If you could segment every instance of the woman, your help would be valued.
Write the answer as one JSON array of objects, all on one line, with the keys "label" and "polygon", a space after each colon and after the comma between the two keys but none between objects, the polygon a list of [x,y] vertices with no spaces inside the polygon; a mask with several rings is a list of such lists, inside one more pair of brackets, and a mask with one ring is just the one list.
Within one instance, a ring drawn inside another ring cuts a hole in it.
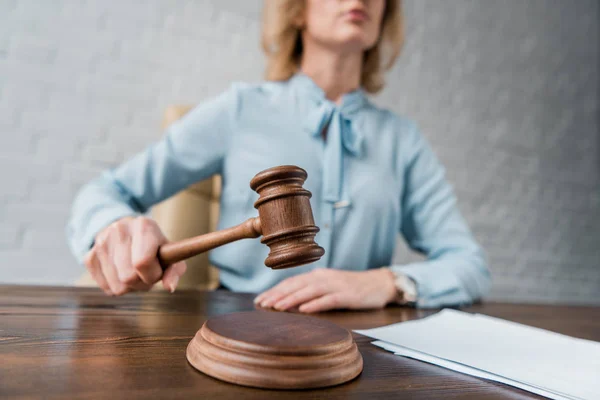
[{"label": "woman", "polygon": [[[235,85],[213,100],[200,105],[169,129],[164,139],[83,188],[76,199],[68,229],[70,245],[77,258],[84,261],[97,283],[107,294],[120,295],[133,290],[147,290],[160,279],[172,292],[186,268],[184,263],[173,264],[163,274],[156,258],[158,246],[166,241],[155,221],[139,215],[155,204],[191,184],[218,173],[223,177],[220,228],[232,226],[256,214],[252,205],[256,195],[247,188],[252,175],[274,165],[295,164],[307,170],[309,178],[304,186],[314,194],[311,201],[316,223],[322,229],[315,239],[327,252],[318,263],[296,268],[273,271],[263,266],[268,249],[258,241],[241,241],[216,249],[211,254],[211,262],[220,268],[221,285],[236,291],[263,292],[255,299],[261,306],[283,310],[298,307],[301,312],[316,312],[336,308],[379,308],[393,302],[413,303],[422,308],[467,303],[479,298],[488,288],[489,276],[483,256],[455,206],[455,198],[438,161],[413,123],[373,104],[365,96],[383,88],[382,70],[390,67],[398,54],[402,43],[400,1],[368,0],[275,0],[266,2],[263,46],[268,57],[267,82],[256,85]],[[397,233],[401,232],[411,247],[426,254],[429,260],[408,265],[390,265]]]}]

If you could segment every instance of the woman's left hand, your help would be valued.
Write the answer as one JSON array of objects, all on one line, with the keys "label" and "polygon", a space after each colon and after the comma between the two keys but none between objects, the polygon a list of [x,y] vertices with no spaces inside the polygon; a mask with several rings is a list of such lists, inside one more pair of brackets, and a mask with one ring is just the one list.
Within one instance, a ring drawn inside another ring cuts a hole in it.
[{"label": "woman's left hand", "polygon": [[397,295],[393,273],[386,268],[358,272],[329,269],[316,269],[310,272],[292,277],[287,279],[256,297],[254,302],[264,308],[274,308],[281,311],[296,307],[303,313],[311,313],[335,309],[371,309],[382,308],[394,300]]}]

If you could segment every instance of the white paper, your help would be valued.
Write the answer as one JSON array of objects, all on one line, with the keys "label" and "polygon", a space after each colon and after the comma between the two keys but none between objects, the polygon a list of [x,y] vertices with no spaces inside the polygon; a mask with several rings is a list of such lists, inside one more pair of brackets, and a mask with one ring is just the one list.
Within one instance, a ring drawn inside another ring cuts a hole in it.
[{"label": "white paper", "polygon": [[600,398],[600,343],[571,337],[487,316],[446,309],[432,316],[419,320],[406,322],[368,330],[356,330],[361,334],[420,353],[429,359],[423,361],[432,362],[445,367],[461,365],[484,372],[505,380],[505,383],[517,386],[513,383],[540,389],[561,397],[546,396],[553,398],[566,398],[591,400]]},{"label": "white paper", "polygon": [[490,380],[505,384],[543,396],[556,400],[572,400],[578,398],[565,396],[547,390],[502,377],[491,373],[450,361],[438,358],[413,350],[396,345],[381,341],[375,341],[371,343],[397,355],[415,359],[443,367],[458,372],[481,378]]}]

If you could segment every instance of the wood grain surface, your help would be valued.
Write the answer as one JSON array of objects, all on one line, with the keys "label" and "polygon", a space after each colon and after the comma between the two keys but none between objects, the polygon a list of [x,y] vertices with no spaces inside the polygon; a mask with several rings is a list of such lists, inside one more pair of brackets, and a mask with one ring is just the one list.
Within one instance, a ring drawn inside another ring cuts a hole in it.
[{"label": "wood grain surface", "polygon": [[[164,292],[132,294],[117,298],[107,297],[97,289],[8,286],[0,286],[0,398],[89,399],[103,398],[118,399],[135,399],[162,398],[309,399],[323,398],[334,399],[523,399],[540,397],[511,387],[464,375],[418,361],[396,356],[370,344],[371,338],[353,334],[364,360],[364,370],[358,378],[346,384],[324,389],[297,391],[278,391],[249,388],[226,383],[200,373],[187,363],[185,354],[187,345],[208,317],[253,309],[253,295],[232,293],[224,291],[206,292],[184,291],[171,294]],[[591,340],[600,341],[600,308],[496,304],[484,304],[465,309]],[[436,311],[392,307],[377,311],[323,313],[317,316],[349,329],[364,329],[423,317]]]},{"label": "wood grain surface", "polygon": [[363,361],[350,331],[338,325],[321,318],[294,313],[260,310],[233,313],[210,317],[203,325],[188,346],[186,356],[191,365],[206,374],[225,381],[252,387],[276,389],[304,389],[328,387],[345,383],[357,377],[363,369]]}]

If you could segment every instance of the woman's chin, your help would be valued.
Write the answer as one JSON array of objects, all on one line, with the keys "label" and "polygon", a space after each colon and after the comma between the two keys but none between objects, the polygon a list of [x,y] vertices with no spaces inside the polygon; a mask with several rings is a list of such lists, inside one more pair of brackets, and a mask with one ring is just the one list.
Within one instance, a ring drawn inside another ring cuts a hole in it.
[{"label": "woman's chin", "polygon": [[376,42],[377,38],[372,38],[362,29],[358,27],[354,27],[354,30],[350,27],[337,37],[337,41],[340,47],[344,49],[358,51],[356,52],[361,52],[372,47]]}]

